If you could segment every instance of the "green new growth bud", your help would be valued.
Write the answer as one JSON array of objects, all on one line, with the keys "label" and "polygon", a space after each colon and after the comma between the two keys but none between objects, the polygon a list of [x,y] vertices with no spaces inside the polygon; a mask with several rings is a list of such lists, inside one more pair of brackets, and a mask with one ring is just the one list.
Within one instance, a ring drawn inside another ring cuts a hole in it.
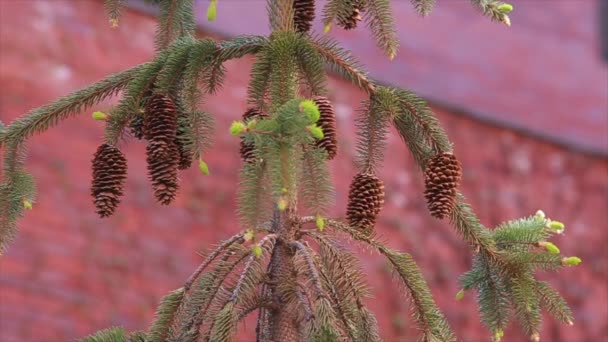
[{"label": "green new growth bud", "polygon": [[316,225],[318,229],[318,230],[322,232],[324,229],[325,222],[323,217],[321,215],[317,215],[316,218]]},{"label": "green new growth bud", "polygon": [[308,128],[307,129],[311,134],[314,138],[318,139],[322,139],[324,136],[323,130],[319,127],[315,125],[310,125],[306,127]]},{"label": "green new growth bud", "polygon": [[206,164],[203,160],[199,160],[199,168],[201,172],[205,175],[209,175],[209,169],[207,163]]},{"label": "green new growth bud", "polygon": [[281,189],[281,193],[285,194],[288,193],[288,189],[284,187]]},{"label": "green new growth bud", "polygon": [[92,118],[99,121],[104,121],[108,119],[108,115],[100,111],[97,111],[92,114]]},{"label": "green new growth bud", "polygon": [[208,21],[213,21],[216,19],[217,11],[217,0],[211,0],[211,1],[207,10],[207,15]]},{"label": "green new growth bud", "polygon": [[562,231],[565,229],[565,225],[562,223],[558,221],[550,221],[548,225],[549,228],[557,232]]},{"label": "green new growth bud", "polygon": [[545,211],[539,210],[538,210],[535,215],[536,218],[542,220],[544,220],[546,217],[545,213],[543,212]]},{"label": "green new growth bud", "polygon": [[499,329],[494,332],[493,340],[496,342],[502,341],[501,340],[503,336],[504,338],[504,331],[501,329]]},{"label": "green new growth bud", "polygon": [[304,112],[304,113],[308,118],[311,123],[315,123],[319,120],[320,116],[320,113],[318,108],[314,101],[310,100],[305,100],[301,102],[300,103],[299,108],[300,112]]},{"label": "green new growth bud", "polygon": [[513,11],[513,5],[512,5],[508,3],[502,3],[498,8],[498,10],[502,13],[509,13]]},{"label": "green new growth bud", "polygon": [[462,290],[459,290],[455,297],[456,300],[459,301],[463,299],[465,294],[465,293],[464,289],[460,289]]},{"label": "green new growth bud", "polygon": [[278,209],[281,211],[284,211],[286,209],[287,205],[287,201],[284,197],[280,197],[278,201],[277,202]]},{"label": "green new growth bud", "polygon": [[250,241],[254,240],[255,236],[255,232],[251,229],[247,229],[243,237],[245,241]]},{"label": "green new growth bud", "polygon": [[236,136],[237,136],[243,133],[247,128],[243,122],[239,121],[233,121],[233,122],[230,127],[230,131],[231,135]]},{"label": "green new growth bud", "polygon": [[262,256],[262,248],[258,245],[256,245],[252,247],[252,252],[254,256],[258,258]]},{"label": "green new growth bud", "polygon": [[575,266],[579,265],[582,261],[581,259],[575,256],[571,257],[566,257],[562,259],[562,265],[565,266]]},{"label": "green new growth bud", "polygon": [[554,254],[559,254],[560,252],[559,248],[554,244],[550,242],[543,242],[542,245],[549,253]]},{"label": "green new growth bud", "polygon": [[31,202],[27,200],[23,200],[23,207],[28,210],[32,210],[33,206]]},{"label": "green new growth bud", "polygon": [[332,23],[328,24],[324,27],[323,33],[324,31],[324,34],[327,34],[331,29],[331,24]]}]

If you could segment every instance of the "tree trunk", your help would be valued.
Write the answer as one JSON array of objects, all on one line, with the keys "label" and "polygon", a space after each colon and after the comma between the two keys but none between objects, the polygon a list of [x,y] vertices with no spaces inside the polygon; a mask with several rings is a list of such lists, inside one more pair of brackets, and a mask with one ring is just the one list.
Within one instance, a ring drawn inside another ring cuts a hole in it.
[{"label": "tree trunk", "polygon": [[283,212],[275,212],[273,225],[273,229],[279,237],[275,246],[270,262],[270,270],[269,274],[270,292],[273,303],[274,309],[269,312],[269,321],[271,340],[274,342],[285,342],[298,341],[298,326],[295,320],[296,316],[296,312],[292,310],[295,303],[296,281],[294,276],[295,272],[293,264],[293,252],[288,245],[289,241],[293,240],[295,234],[298,227],[295,210],[289,208]]}]

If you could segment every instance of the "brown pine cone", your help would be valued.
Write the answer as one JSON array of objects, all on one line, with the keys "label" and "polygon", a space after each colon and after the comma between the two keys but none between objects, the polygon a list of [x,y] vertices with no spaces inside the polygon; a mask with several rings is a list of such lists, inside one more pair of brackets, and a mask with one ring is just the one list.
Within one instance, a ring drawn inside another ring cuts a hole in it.
[{"label": "brown pine cone", "polygon": [[363,173],[359,173],[354,178],[350,186],[348,199],[347,210],[346,214],[349,225],[360,228],[365,231],[372,231],[378,215],[383,206],[385,194],[384,193],[384,185],[382,181],[373,174]]},{"label": "brown pine cone", "polygon": [[97,214],[101,217],[106,217],[112,215],[119,203],[123,193],[127,170],[127,161],[123,153],[117,148],[108,144],[103,144],[97,149],[92,162],[92,169],[93,177],[91,191],[96,209]]},{"label": "brown pine cone", "polygon": [[178,186],[177,170],[180,159],[180,154],[179,149],[176,143],[177,135],[177,107],[174,101],[170,97],[160,94],[154,94],[149,99],[146,108],[144,124],[146,138],[149,142],[146,150],[149,176],[152,182],[152,185],[156,199],[162,204],[167,205],[175,198],[177,192]]},{"label": "brown pine cone", "polygon": [[426,167],[425,174],[425,195],[429,210],[434,217],[442,219],[450,214],[454,208],[456,200],[456,191],[461,178],[461,168],[459,162],[453,154],[445,152],[435,155],[429,162]]},{"label": "brown pine cone", "polygon": [[129,128],[132,135],[136,138],[140,140],[144,138],[144,115],[138,114],[132,119],[132,120],[129,125]]},{"label": "brown pine cone", "polygon": [[337,153],[336,119],[334,109],[330,101],[326,97],[320,96],[314,96],[313,100],[319,108],[320,113],[320,117],[316,124],[322,129],[324,134],[323,138],[317,141],[317,147],[322,148],[326,151],[329,160],[333,159]]},{"label": "brown pine cone", "polygon": [[[242,160],[247,163],[255,161],[255,148],[252,143],[246,141],[244,137],[241,137],[240,146],[240,152]],[[269,117],[267,114],[262,112],[256,108],[249,108],[243,115],[243,121],[246,123],[253,119],[261,119]]]},{"label": "brown pine cone", "polygon": [[315,17],[315,0],[293,0],[294,18],[294,24],[297,32],[306,32],[310,31],[313,21]]},{"label": "brown pine cone", "polygon": [[174,101],[168,96],[160,94],[154,94],[149,99],[146,108],[144,122],[144,130],[147,140],[166,141],[171,141],[175,139],[177,126],[177,107]]},{"label": "brown pine cone", "polygon": [[156,198],[161,204],[166,205],[170,204],[176,196],[178,188],[178,174],[179,152],[176,144],[172,141],[168,143],[161,141],[157,141],[151,140],[147,147],[147,159],[149,176],[152,182],[152,187]]},{"label": "brown pine cone", "polygon": [[354,4],[353,7],[351,14],[347,17],[338,18],[338,25],[344,29],[347,30],[351,30],[357,27],[359,21],[363,20],[362,19],[360,11],[360,8],[358,4]]}]

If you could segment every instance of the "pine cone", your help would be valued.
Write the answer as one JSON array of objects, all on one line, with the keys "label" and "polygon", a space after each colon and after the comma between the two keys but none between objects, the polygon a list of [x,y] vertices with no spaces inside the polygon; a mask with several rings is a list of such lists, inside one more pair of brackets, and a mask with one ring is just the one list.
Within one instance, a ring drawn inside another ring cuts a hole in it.
[{"label": "pine cone", "polygon": [[461,176],[461,168],[459,162],[453,154],[444,152],[433,157],[426,166],[425,177],[425,195],[429,210],[434,217],[441,219],[450,214],[454,209],[456,198],[456,192]]},{"label": "pine cone", "polygon": [[294,24],[297,32],[306,32],[310,31],[313,21],[315,17],[315,0],[293,0],[294,18]]},{"label": "pine cone", "polygon": [[178,173],[179,153],[177,145],[172,141],[168,143],[161,141],[153,141],[148,142],[147,151],[147,161],[149,174],[156,199],[163,205],[167,205],[171,203],[177,194],[178,187]]},{"label": "pine cone", "polygon": [[349,17],[342,18],[338,18],[338,25],[344,29],[349,30],[353,29],[357,27],[358,22],[362,20],[362,18],[360,14],[360,9],[359,5],[356,4],[353,6],[353,10]]},{"label": "pine cone", "polygon": [[[246,142],[244,137],[241,137],[240,146],[240,152],[242,160],[247,163],[255,161],[255,156],[254,152],[255,148],[252,143]],[[253,119],[261,119],[266,118],[269,116],[256,108],[249,108],[243,115],[243,121],[247,123],[249,121]]]},{"label": "pine cone", "polygon": [[131,134],[136,138],[140,140],[144,138],[144,115],[138,114],[137,114],[134,119],[130,122],[129,126]]},{"label": "pine cone", "polygon": [[350,186],[346,216],[349,224],[354,227],[358,227],[364,230],[369,231],[373,229],[378,215],[384,203],[384,185],[382,181],[373,174],[363,173],[359,173],[354,178]]},{"label": "pine cone", "polygon": [[177,135],[177,107],[174,102],[170,97],[159,94],[155,94],[150,97],[147,104],[144,124],[146,136],[149,142],[146,150],[149,176],[152,181],[152,186],[157,200],[162,204],[167,205],[175,198],[177,192],[178,186],[177,170],[180,157],[179,149],[176,143]]},{"label": "pine cone", "polygon": [[173,141],[176,135],[177,123],[177,107],[174,101],[168,96],[160,94],[154,94],[149,99],[146,108],[144,122],[144,130],[147,140],[166,141]]},{"label": "pine cone", "polygon": [[333,107],[328,99],[322,96],[315,96],[313,100],[319,108],[320,113],[320,117],[316,124],[322,129],[324,134],[323,138],[317,141],[317,147],[325,149],[329,160],[333,159],[337,153],[336,119]]},{"label": "pine cone", "polygon": [[96,212],[102,217],[106,217],[112,215],[120,201],[120,196],[122,196],[127,172],[127,161],[123,153],[117,148],[108,144],[103,144],[96,150],[92,164],[93,181],[92,182],[91,193],[94,199],[94,204],[96,208]]}]

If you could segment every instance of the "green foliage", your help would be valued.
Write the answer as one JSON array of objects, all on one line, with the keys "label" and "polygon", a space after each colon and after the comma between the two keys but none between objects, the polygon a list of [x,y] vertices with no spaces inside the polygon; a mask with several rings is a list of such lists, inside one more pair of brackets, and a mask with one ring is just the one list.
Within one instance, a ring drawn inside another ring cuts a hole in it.
[{"label": "green foliage", "polygon": [[123,342],[127,341],[127,335],[123,328],[115,327],[103,330],[102,330],[94,334],[80,340],[80,342]]},{"label": "green foliage", "polygon": [[303,154],[302,168],[300,180],[300,195],[306,208],[310,210],[316,215],[326,215],[327,209],[332,202],[333,188],[326,160],[326,151],[310,146]]},{"label": "green foliage", "polygon": [[315,48],[311,41],[300,36],[295,53],[300,76],[304,84],[308,89],[311,95],[323,95],[326,93],[325,84],[326,82],[325,63],[322,56]]},{"label": "green foliage", "polygon": [[179,123],[179,127],[184,131],[177,137],[181,140],[181,145],[190,153],[192,154],[194,160],[200,159],[203,151],[209,149],[211,145],[213,132],[215,131],[215,125],[213,116],[209,113],[200,111],[195,111],[179,118],[182,122]]},{"label": "green foliage", "polygon": [[163,298],[156,312],[155,320],[148,332],[145,341],[148,342],[162,342],[166,340],[177,310],[182,302],[184,295],[184,288],[180,288],[173,291]]},{"label": "green foliage", "polygon": [[394,21],[390,4],[390,0],[365,0],[366,6],[364,7],[363,16],[377,44],[391,60],[396,56],[398,50],[399,44]]},{"label": "green foliage", "polygon": [[474,258],[472,269],[461,277],[461,287],[466,290],[474,288],[478,290],[478,302],[480,315],[484,324],[493,332],[505,331],[512,312],[528,336],[535,336],[539,334],[541,321],[541,308],[545,307],[556,318],[566,322],[572,322],[571,312],[561,297],[548,284],[535,280],[535,270],[555,270],[563,267],[561,257],[554,250],[543,247],[554,232],[549,226],[544,216],[535,215],[530,217],[511,221],[501,224],[491,232],[491,237],[495,244],[494,254],[489,254],[486,249]]},{"label": "green foliage", "polygon": [[[179,144],[198,161],[203,174],[209,170],[201,155],[210,145],[213,128],[213,116],[200,108],[204,97],[221,89],[226,73],[225,61],[255,54],[248,91],[248,104],[266,115],[251,122],[235,121],[230,131],[253,146],[254,160],[246,162],[241,172],[238,197],[239,215],[248,232],[235,235],[212,251],[181,288],[163,297],[148,335],[140,332],[128,335],[121,328],[107,329],[89,337],[84,341],[229,341],[242,319],[258,309],[258,340],[272,340],[275,328],[287,322],[294,322],[291,333],[307,341],[381,341],[376,320],[362,301],[369,294],[358,260],[337,241],[345,235],[386,257],[412,305],[413,317],[424,341],[452,341],[456,339],[436,304],[418,266],[409,254],[391,250],[372,236],[325,216],[333,194],[326,152],[315,145],[324,132],[316,125],[320,113],[308,98],[326,93],[326,67],[344,77],[368,94],[356,123],[358,128],[357,165],[362,172],[376,172],[382,162],[389,122],[394,125],[420,169],[424,171],[428,160],[439,153],[452,152],[452,145],[427,102],[408,90],[379,86],[370,80],[351,54],[328,37],[314,37],[294,32],[293,0],[266,0],[272,32],[268,37],[246,36],[223,42],[194,38],[193,0],[148,0],[160,6],[156,43],[158,52],[152,61],[112,76],[25,115],[6,127],[0,122],[0,142],[4,155],[3,179],[0,185],[0,253],[14,237],[17,218],[32,207],[36,191],[32,177],[24,170],[23,161],[26,139],[124,90],[123,98],[109,115],[96,115],[106,123],[105,142],[116,145],[133,118],[145,109],[148,96],[154,92],[170,95],[178,105]],[[462,291],[476,290],[481,319],[496,340],[501,338],[511,318],[515,318],[532,339],[539,335],[542,308],[561,321],[572,324],[572,314],[563,298],[546,283],[536,279],[536,272],[579,265],[579,257],[561,257],[559,248],[547,240],[565,229],[561,222],[548,220],[543,214],[504,223],[492,230],[484,227],[459,192],[450,219],[455,229],[474,251],[472,266],[460,279]],[[388,0],[329,0],[323,10],[323,21],[326,26],[351,16],[358,7],[379,47],[392,59],[398,51],[397,35]],[[511,5],[493,0],[471,0],[491,19],[510,25]],[[122,0],[106,0],[106,10],[113,25],[117,24]],[[427,15],[434,0],[411,0],[420,14]],[[313,217],[299,217],[298,208],[312,211]],[[304,225],[315,223],[318,229],[305,229]]]},{"label": "green foliage", "polygon": [[359,116],[356,120],[357,134],[358,138],[356,150],[357,150],[356,163],[357,167],[361,172],[374,173],[379,168],[384,157],[384,151],[386,147],[386,143],[389,121],[394,114],[394,105],[389,98],[387,102],[387,95],[383,88],[379,88],[375,96],[368,101],[364,101],[361,107]]},{"label": "green foliage", "polygon": [[323,37],[319,38],[314,38],[310,41],[313,46],[328,65],[330,69],[350,81],[357,86],[371,95],[374,91],[375,87],[372,82],[368,79],[366,74],[361,69],[361,67],[354,57],[352,56],[350,52],[340,47],[337,42],[327,37]]},{"label": "green foliage", "polygon": [[254,227],[263,222],[271,211],[272,207],[268,192],[269,191],[268,166],[267,162],[262,161],[254,163],[246,163],[243,167],[240,174],[241,182],[239,188],[239,195],[238,202],[239,214],[243,226],[248,227]]},{"label": "green foliage", "polygon": [[181,37],[194,35],[195,23],[193,8],[193,0],[160,0],[159,4],[158,27],[156,37],[156,45],[159,51],[163,50],[173,43],[176,40]]}]

